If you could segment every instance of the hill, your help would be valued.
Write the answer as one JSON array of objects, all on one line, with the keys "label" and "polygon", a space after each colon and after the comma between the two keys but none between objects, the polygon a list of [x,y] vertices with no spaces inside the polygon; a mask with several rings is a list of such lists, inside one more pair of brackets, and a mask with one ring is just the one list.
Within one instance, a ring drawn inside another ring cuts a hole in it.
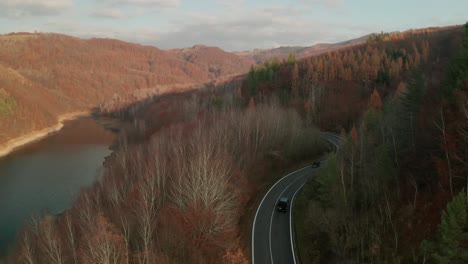
[{"label": "hill", "polygon": [[200,68],[216,77],[220,77],[224,75],[235,75],[246,70],[245,66],[255,64],[251,59],[238,56],[234,53],[228,53],[217,47],[211,47],[203,45],[196,45],[191,48],[178,49],[168,50],[172,53],[188,62],[198,65]]},{"label": "hill", "polygon": [[50,263],[55,255],[63,258],[65,263],[99,263],[107,261],[117,263],[248,263],[251,220],[261,196],[279,175],[322,153],[314,124],[325,130],[337,132],[346,138],[336,154],[327,161],[299,195],[295,209],[297,243],[302,263],[466,263],[466,203],[462,192],[467,182],[468,116],[468,25],[429,32],[420,31],[392,37],[381,35],[361,45],[296,61],[273,62],[252,68],[243,80],[180,94],[160,96],[122,108],[116,115],[133,122],[133,133],[124,133],[106,163],[108,169],[92,187],[82,190],[72,209],[58,216],[47,215],[26,227],[7,263]]},{"label": "hill", "polygon": [[285,46],[277,48],[269,49],[258,49],[251,51],[247,51],[235,53],[239,56],[245,58],[252,60],[257,64],[261,64],[266,61],[270,61],[275,58],[282,60],[287,58],[289,54],[293,53],[299,59],[322,54],[327,52],[332,51],[365,43],[368,37],[369,36],[364,36],[359,38],[346,41],[338,43],[322,43],[307,47],[299,46]]},{"label": "hill", "polygon": [[125,102],[139,100],[151,95],[183,90],[198,84],[212,81],[216,79],[244,73],[249,69],[251,63],[246,59],[239,58],[218,48],[196,48],[192,50],[164,51],[154,47],[139,45],[111,39],[94,39],[86,40],[58,34],[41,34],[17,33],[0,36],[0,147],[10,140],[56,124],[60,116],[71,112],[87,110],[105,102],[107,108],[114,108]]},{"label": "hill", "polygon": [[454,28],[454,26],[449,26],[445,27],[433,27],[418,29],[411,29],[403,32],[379,33],[374,33],[357,38],[337,43],[321,43],[311,46],[285,46],[277,48],[260,50],[258,49],[251,51],[237,52],[236,54],[242,57],[253,61],[257,64],[261,64],[267,61],[270,61],[275,58],[282,60],[287,59],[288,55],[292,53],[295,54],[298,59],[301,59],[347,48],[363,44],[369,41],[373,41],[375,37],[387,40],[393,40],[402,39],[415,34],[428,34],[433,32],[449,30]]},{"label": "hill", "polygon": [[466,224],[466,201],[468,132],[468,22],[464,27],[432,28],[391,34],[383,33],[371,35],[365,44],[295,61],[266,63],[251,70],[239,93],[245,103],[254,101],[257,106],[272,95],[285,106],[294,107],[307,120],[326,130],[340,133],[346,139],[335,157],[331,158],[305,187],[297,202],[296,217],[297,239],[302,263],[467,263]]}]

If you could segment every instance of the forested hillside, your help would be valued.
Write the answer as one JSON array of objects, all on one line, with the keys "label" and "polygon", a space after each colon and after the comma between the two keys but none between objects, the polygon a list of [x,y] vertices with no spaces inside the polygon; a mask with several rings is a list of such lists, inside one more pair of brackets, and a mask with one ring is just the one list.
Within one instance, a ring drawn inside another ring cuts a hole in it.
[{"label": "forested hillside", "polygon": [[104,102],[106,107],[111,108],[120,107],[124,102],[140,100],[151,95],[183,90],[196,84],[208,82],[221,77],[226,77],[243,73],[249,69],[251,62],[238,58],[233,60],[233,55],[218,49],[213,53],[211,49],[202,54],[206,61],[188,60],[172,52],[160,50],[154,47],[144,46],[108,39],[95,39],[85,40],[57,34],[35,34],[19,33],[0,36],[0,146],[8,140],[39,129],[56,124],[59,115],[80,110],[87,110]]},{"label": "forested hillside", "polygon": [[235,53],[242,57],[253,60],[257,64],[262,64],[267,61],[271,61],[275,59],[284,60],[288,58],[289,54],[295,54],[298,59],[303,59],[308,57],[315,56],[335,51],[346,49],[355,46],[361,45],[367,42],[378,41],[386,41],[402,39],[415,34],[425,34],[449,29],[454,27],[441,27],[443,28],[433,27],[434,28],[413,29],[402,32],[396,32],[388,33],[384,32],[378,33],[373,33],[369,35],[337,43],[329,44],[331,43],[322,43],[311,46],[286,46],[277,48],[239,52]]},{"label": "forested hillside", "polygon": [[468,26],[412,31],[402,35],[382,34],[371,35],[364,45],[297,61],[291,56],[286,65],[280,65],[278,61],[268,62],[251,70],[243,87],[238,91],[245,102],[259,103],[273,94],[285,105],[294,107],[310,123],[318,124],[320,128],[340,133],[346,140],[336,157],[332,157],[316,178],[307,185],[299,200],[297,211],[298,241],[302,263],[465,263],[468,259],[466,232],[468,226],[466,194],[463,190],[468,184],[468,140],[467,136],[468,122],[467,110]]},{"label": "forested hillside", "polygon": [[333,51],[362,44],[366,42],[368,36],[364,36],[359,38],[350,40],[343,42],[331,44],[326,43],[318,44],[309,47],[297,46],[287,46],[276,48],[270,49],[258,50],[239,52],[235,53],[242,57],[253,60],[257,64],[262,64],[267,61],[272,61],[270,60],[277,59],[282,60],[287,58],[290,54],[295,54],[297,58],[304,58],[314,56]]},{"label": "forested hillside", "polygon": [[278,175],[322,155],[326,149],[315,127],[339,133],[346,139],[336,156],[331,156],[314,180],[308,183],[299,198],[296,209],[298,247],[302,263],[466,263],[467,204],[463,189],[467,184],[467,162],[468,24],[464,27],[412,32],[397,38],[378,36],[359,46],[300,60],[291,55],[283,62],[277,60],[252,68],[245,80],[188,93],[156,97],[110,113],[104,109],[100,112],[131,121],[134,128],[121,135],[99,181],[81,193],[70,210],[59,216],[47,215],[33,219],[25,229],[8,260],[12,263],[247,263],[252,212],[262,194]]},{"label": "forested hillside", "polygon": [[315,128],[306,125],[296,111],[282,107],[274,100],[261,105],[250,104],[247,108],[239,99],[229,85],[182,94],[167,95],[154,99],[140,107],[133,106],[117,113],[125,119],[134,120],[134,133],[128,133],[130,139],[124,135],[114,147],[115,151],[105,164],[105,171],[93,186],[82,191],[71,209],[59,216],[47,215],[32,219],[23,232],[15,250],[8,259],[9,263],[198,263],[247,263],[247,254],[244,250],[242,222],[249,222],[247,209],[264,183],[270,181],[271,175],[278,175],[290,166],[324,152],[324,147]]}]

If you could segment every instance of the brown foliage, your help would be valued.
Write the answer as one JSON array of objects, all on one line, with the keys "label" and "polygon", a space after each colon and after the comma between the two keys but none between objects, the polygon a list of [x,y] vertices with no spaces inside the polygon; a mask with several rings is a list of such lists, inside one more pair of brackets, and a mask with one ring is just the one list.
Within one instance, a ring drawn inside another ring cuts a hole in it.
[{"label": "brown foliage", "polygon": [[180,51],[163,51],[156,48],[107,39],[98,39],[84,40],[57,34],[36,34],[24,38],[0,36],[0,87],[15,99],[16,107],[11,115],[3,116],[0,112],[0,124],[2,128],[0,135],[0,144],[18,136],[56,124],[58,116],[70,112],[88,110],[99,105],[103,112],[113,111],[126,104],[155,95],[187,89],[195,85],[246,72],[251,62],[216,48],[197,49],[191,52],[191,60],[186,60]]},{"label": "brown foliage", "polygon": [[[157,131],[153,131],[143,143],[133,144],[123,140],[107,164],[105,172],[100,180],[91,187],[83,190],[71,210],[56,220],[47,217],[37,228],[39,233],[48,235],[35,236],[25,233],[24,240],[15,257],[27,263],[28,259],[43,259],[50,263],[221,263],[243,263],[247,260],[239,248],[239,221],[243,215],[241,210],[251,198],[255,189],[251,185],[268,172],[248,179],[246,172],[262,161],[270,160],[273,154],[284,159],[301,159],[303,154],[312,155],[321,149],[316,147],[317,138],[314,130],[304,128],[302,121],[295,111],[281,109],[278,105],[268,106],[258,105],[251,110],[235,109],[222,113],[206,111],[203,117],[194,114],[203,110],[198,108],[206,103],[193,105],[193,98],[183,102],[189,105],[179,105],[175,120],[168,119],[166,125]],[[158,107],[150,106],[144,109],[153,111]],[[57,257],[63,258],[62,262],[56,261]],[[212,96],[207,96],[206,100],[211,100]]]},{"label": "brown foliage", "polygon": [[255,101],[253,97],[251,97],[249,101],[249,107],[248,105],[249,109],[255,109]]},{"label": "brown foliage", "polygon": [[378,91],[375,88],[370,98],[369,105],[370,107],[376,109],[374,110],[381,111],[382,109],[382,101]]},{"label": "brown foliage", "polygon": [[351,138],[355,146],[358,146],[359,142],[358,133],[356,127],[353,125],[351,132]]}]

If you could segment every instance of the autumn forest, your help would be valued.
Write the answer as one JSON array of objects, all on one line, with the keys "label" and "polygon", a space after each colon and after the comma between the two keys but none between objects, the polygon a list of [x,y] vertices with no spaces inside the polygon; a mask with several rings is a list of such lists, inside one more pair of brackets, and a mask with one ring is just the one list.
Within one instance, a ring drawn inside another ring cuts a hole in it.
[{"label": "autumn forest", "polygon": [[[75,111],[88,111],[95,116],[116,119],[124,124],[111,148],[112,153],[103,164],[103,172],[92,186],[82,189],[69,209],[58,215],[45,213],[31,218],[23,228],[5,263],[126,263],[249,263],[251,259],[251,227],[257,206],[266,192],[281,176],[321,158],[328,159],[298,194],[294,209],[296,250],[300,263],[468,263],[468,26],[420,29],[397,33],[376,33],[359,41],[312,54],[268,53],[236,54],[212,47],[198,46],[189,49],[165,50],[108,39],[84,40],[63,35],[19,33],[0,35],[0,146],[19,136],[53,125],[61,115]],[[321,136],[320,131],[334,132],[342,138],[337,153]]]}]

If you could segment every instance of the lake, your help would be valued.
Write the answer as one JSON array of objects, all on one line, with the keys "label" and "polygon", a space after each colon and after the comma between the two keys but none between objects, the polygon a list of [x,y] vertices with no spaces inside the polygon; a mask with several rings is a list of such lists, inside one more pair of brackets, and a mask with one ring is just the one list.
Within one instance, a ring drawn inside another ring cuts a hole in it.
[{"label": "lake", "polygon": [[27,145],[0,159],[0,256],[5,255],[13,245],[14,241],[24,222],[28,220],[31,215],[47,211],[54,214],[58,214],[69,208],[82,187],[91,185],[96,179],[101,169],[102,164],[106,156],[110,155],[109,147],[115,138],[114,134],[105,129],[94,120],[90,118],[82,118],[67,122],[61,130],[39,141]]}]

